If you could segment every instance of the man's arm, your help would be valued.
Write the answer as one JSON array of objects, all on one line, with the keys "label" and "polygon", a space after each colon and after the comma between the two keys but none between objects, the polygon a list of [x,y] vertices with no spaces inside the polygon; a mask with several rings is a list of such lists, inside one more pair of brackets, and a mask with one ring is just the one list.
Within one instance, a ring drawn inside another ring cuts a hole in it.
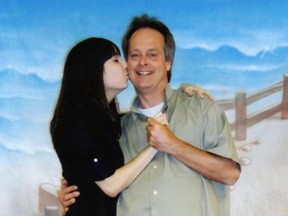
[{"label": "man's arm", "polygon": [[68,211],[69,208],[68,207],[76,202],[76,198],[81,194],[79,193],[81,192],[77,191],[78,187],[74,185],[73,186],[69,186],[67,180],[63,178],[61,180],[61,186],[60,190],[57,191],[58,199],[58,200],[61,204],[63,207],[65,212]]},{"label": "man's arm", "polygon": [[158,150],[169,154],[177,159],[195,171],[209,179],[228,185],[232,185],[236,182],[240,175],[240,165],[236,162],[228,158],[223,157],[197,148],[177,138],[171,130],[166,126],[158,123],[153,118],[147,118],[148,124],[146,129],[148,141],[150,145]]},{"label": "man's arm", "polygon": [[204,99],[205,96],[212,100],[213,100],[213,96],[210,93],[204,89],[198,86],[190,84],[182,84],[180,88],[181,90],[187,94],[187,96],[193,97],[191,96],[197,95],[202,99]]}]

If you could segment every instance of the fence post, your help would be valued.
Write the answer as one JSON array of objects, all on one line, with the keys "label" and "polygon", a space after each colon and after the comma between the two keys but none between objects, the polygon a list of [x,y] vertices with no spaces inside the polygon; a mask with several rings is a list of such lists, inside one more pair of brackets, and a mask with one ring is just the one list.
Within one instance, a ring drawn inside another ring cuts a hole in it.
[{"label": "fence post", "polygon": [[246,134],[247,126],[247,107],[246,92],[238,92],[236,93],[235,102],[235,140],[240,141],[246,140],[247,136]]},{"label": "fence post", "polygon": [[58,216],[59,214],[59,210],[57,206],[47,206],[45,207],[44,216]]},{"label": "fence post", "polygon": [[283,88],[283,94],[281,106],[281,119],[288,119],[288,73],[286,73],[285,75],[284,73]]}]

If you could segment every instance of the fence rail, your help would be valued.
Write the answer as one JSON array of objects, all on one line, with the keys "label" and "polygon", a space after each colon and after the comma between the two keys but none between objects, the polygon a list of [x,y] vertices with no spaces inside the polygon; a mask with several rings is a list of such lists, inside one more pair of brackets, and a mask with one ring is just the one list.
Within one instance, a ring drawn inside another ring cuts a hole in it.
[{"label": "fence rail", "polygon": [[[235,121],[230,124],[233,131],[235,131],[235,140],[241,141],[247,139],[247,128],[269,117],[278,112],[281,112],[281,119],[288,119],[288,73],[283,75],[283,81],[282,81],[264,89],[251,95],[247,97],[246,92],[237,92],[234,99],[220,100],[216,101],[223,110],[231,110],[235,109]],[[280,92],[278,91],[283,91],[281,103],[280,101],[278,104],[272,106],[266,107],[251,114],[247,116],[247,107],[252,104],[262,99],[275,93]]]},{"label": "fence rail", "polygon": [[[246,92],[237,92],[234,99],[217,100],[217,102],[223,111],[235,109],[235,121],[230,123],[231,128],[235,133],[235,140],[239,141],[246,140],[247,136],[247,128],[252,126],[257,123],[273,115],[278,112],[281,112],[281,119],[288,119],[288,73],[283,75],[283,81],[272,85],[266,88],[247,97]],[[282,100],[278,104],[271,106],[265,107],[258,111],[254,113],[247,115],[247,107],[252,104],[262,99],[280,91],[283,91]],[[124,114],[130,110],[122,110],[121,113]]]}]

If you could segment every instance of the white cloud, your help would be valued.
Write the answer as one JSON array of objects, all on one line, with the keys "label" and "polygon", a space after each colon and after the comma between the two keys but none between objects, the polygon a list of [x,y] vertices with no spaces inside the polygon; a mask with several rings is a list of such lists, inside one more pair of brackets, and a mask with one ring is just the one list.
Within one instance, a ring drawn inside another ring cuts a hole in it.
[{"label": "white cloud", "polygon": [[224,65],[210,65],[207,67],[214,68],[223,69],[225,70],[241,72],[249,71],[264,72],[278,69],[282,65],[266,65],[246,64],[248,65],[240,64],[226,64]]},{"label": "white cloud", "polygon": [[177,46],[184,48],[193,48],[198,47],[203,48],[207,50],[213,51],[224,45],[228,45],[237,49],[248,56],[253,56],[257,55],[260,51],[272,52],[275,48],[284,46],[288,46],[288,37],[287,39],[288,31],[286,30],[277,30],[271,29],[250,31],[245,29],[241,29],[238,34],[234,34],[230,37],[231,36],[222,35],[221,38],[216,37],[212,34],[203,35],[199,36],[190,30],[180,31],[175,31],[175,37]]},{"label": "white cloud", "polygon": [[64,58],[58,53],[54,52],[46,52],[42,50],[38,50],[34,49],[33,50],[15,49],[5,49],[0,51],[0,70],[11,69],[17,70],[19,72],[27,74],[34,73],[38,75],[42,78],[48,81],[52,81],[59,80],[62,76],[62,70],[64,62]]}]

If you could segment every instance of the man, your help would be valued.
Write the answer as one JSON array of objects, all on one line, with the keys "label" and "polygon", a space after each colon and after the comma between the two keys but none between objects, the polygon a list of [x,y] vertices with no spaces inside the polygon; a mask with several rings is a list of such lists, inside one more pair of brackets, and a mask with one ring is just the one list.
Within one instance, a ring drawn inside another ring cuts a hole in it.
[{"label": "man", "polygon": [[[127,60],[129,77],[135,87],[137,96],[132,105],[132,112],[124,116],[122,120],[123,133],[120,142],[126,162],[135,157],[143,148],[149,144],[160,151],[142,173],[127,189],[123,191],[118,201],[117,214],[121,216],[144,216],[148,215],[167,216],[188,216],[192,215],[203,216],[217,215],[222,216],[229,215],[229,189],[227,185],[233,185],[240,176],[240,166],[238,162],[238,158],[225,114],[219,108],[215,102],[208,99],[201,100],[197,97],[188,97],[184,92],[172,90],[168,84],[170,80],[175,48],[175,44],[173,36],[165,25],[157,19],[144,15],[133,19],[122,41],[123,52]],[[166,112],[169,122],[169,126],[161,125],[151,117],[146,120],[146,116],[152,117],[160,111]]]}]

